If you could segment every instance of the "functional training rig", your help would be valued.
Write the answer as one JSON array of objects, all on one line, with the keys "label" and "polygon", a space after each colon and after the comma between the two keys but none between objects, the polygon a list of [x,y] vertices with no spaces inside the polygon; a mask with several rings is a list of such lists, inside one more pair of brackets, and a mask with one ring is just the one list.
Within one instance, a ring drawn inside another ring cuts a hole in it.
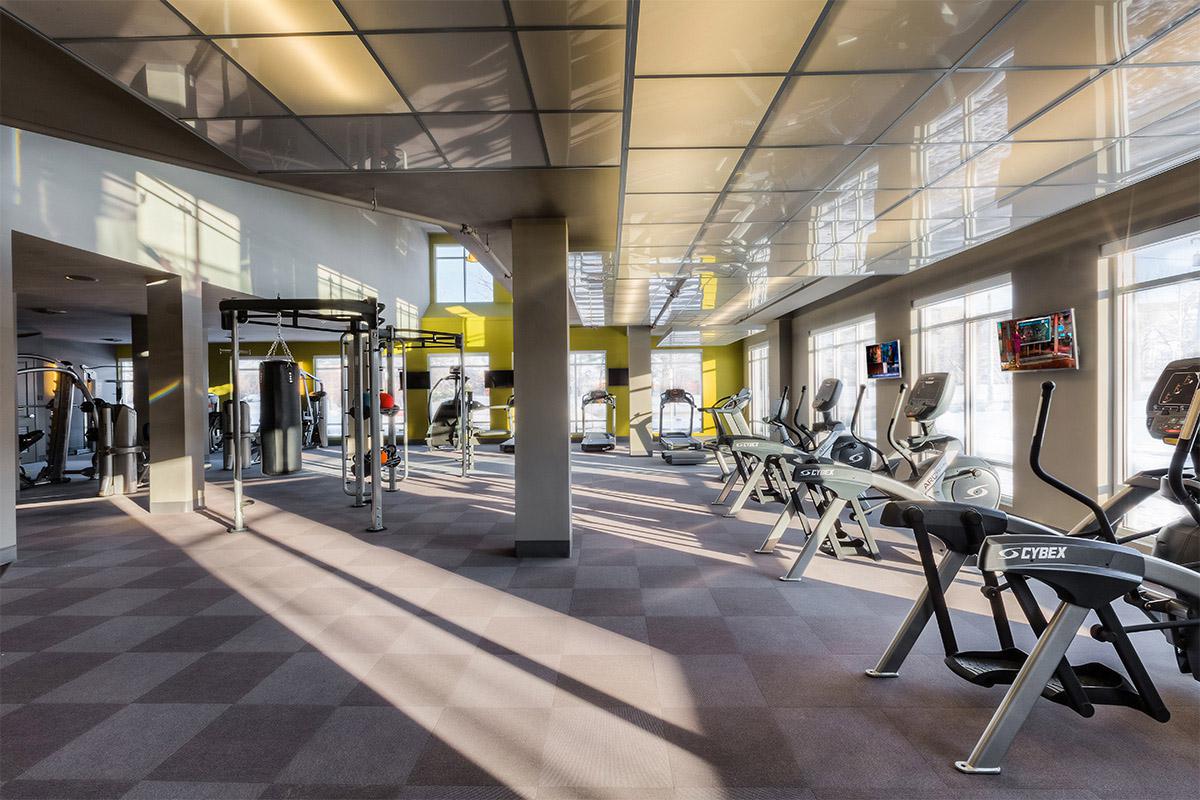
[{"label": "functional training rig", "polygon": [[[231,387],[230,435],[236,443],[242,438],[242,412],[238,360],[241,326],[248,324],[325,332],[337,331],[335,325],[344,328],[343,338],[357,357],[353,362],[362,367],[364,344],[371,362],[371,369],[352,369],[358,399],[362,398],[365,390],[370,392],[370,419],[364,419],[362,401],[354,402],[351,416],[355,445],[368,440],[366,428],[369,424],[369,441],[376,443],[382,440],[379,394],[379,372],[374,358],[379,351],[380,307],[375,297],[361,300],[341,299],[299,298],[295,299],[227,299],[219,303],[223,330],[229,331],[231,344],[230,365]],[[245,531],[242,447],[232,447],[234,507],[231,532]],[[380,457],[369,458],[371,475],[370,498],[372,520],[368,532],[384,531]],[[366,460],[364,447],[356,446],[354,457],[356,469],[354,479],[355,507],[364,505]]]},{"label": "functional training rig", "polygon": [[[465,376],[465,349],[463,334],[417,329],[404,329],[387,326],[381,336],[387,368],[388,392],[393,394],[393,383],[396,372],[394,368],[394,351],[399,346],[401,357],[401,392],[406,392],[408,383],[407,361],[409,349],[457,349],[459,357],[459,374]],[[400,481],[409,477],[409,442],[406,413],[401,449],[396,450],[394,417],[389,418],[389,443],[394,457],[389,459],[389,491],[395,491],[397,469],[401,474]],[[466,392],[460,390],[458,423],[460,448],[460,476],[465,477],[473,467],[474,456]]]}]

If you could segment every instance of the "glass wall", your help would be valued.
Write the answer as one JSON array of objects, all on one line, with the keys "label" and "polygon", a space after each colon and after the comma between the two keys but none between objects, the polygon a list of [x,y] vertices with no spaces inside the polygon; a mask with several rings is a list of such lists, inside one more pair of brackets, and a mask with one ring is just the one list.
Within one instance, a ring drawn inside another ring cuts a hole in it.
[{"label": "glass wall", "polygon": [[493,280],[491,274],[475,258],[470,252],[460,245],[454,244],[437,244],[435,248],[435,295],[437,303],[489,303],[493,301]]}]

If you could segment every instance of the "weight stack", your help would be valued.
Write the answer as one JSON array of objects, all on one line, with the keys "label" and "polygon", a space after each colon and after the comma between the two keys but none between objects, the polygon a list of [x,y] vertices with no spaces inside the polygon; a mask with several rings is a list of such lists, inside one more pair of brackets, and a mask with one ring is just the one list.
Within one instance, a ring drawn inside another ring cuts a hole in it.
[{"label": "weight stack", "polygon": [[262,455],[262,471],[264,475],[274,476],[290,474],[301,470],[302,436],[303,429],[298,366],[294,361],[272,359],[261,362],[259,370],[260,392],[260,435]]}]

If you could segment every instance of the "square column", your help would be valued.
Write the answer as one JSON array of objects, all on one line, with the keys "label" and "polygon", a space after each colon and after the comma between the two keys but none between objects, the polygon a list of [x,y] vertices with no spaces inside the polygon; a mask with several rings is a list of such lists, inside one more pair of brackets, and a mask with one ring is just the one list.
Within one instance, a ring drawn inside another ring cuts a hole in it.
[{"label": "square column", "polygon": [[0,237],[0,376],[4,376],[3,384],[6,388],[0,392],[0,573],[16,559],[16,532],[15,513],[17,482],[16,383],[16,332],[11,235]]},{"label": "square column", "polygon": [[515,422],[518,444],[515,454],[516,550],[517,557],[569,557],[571,553],[571,478],[568,394],[569,334],[569,295],[567,265],[568,230],[564,219],[518,219],[512,221],[513,291],[513,315]]},{"label": "square column", "polygon": [[651,456],[655,451],[652,432],[654,414],[654,400],[652,396],[651,345],[650,327],[646,326],[627,327],[629,390],[629,455],[634,456]]},{"label": "square column", "polygon": [[125,403],[132,406],[136,412],[138,424],[137,441],[141,444],[146,443],[144,434],[149,421],[149,354],[150,342],[148,320],[146,315],[133,315],[131,319],[132,381],[133,388],[132,397],[123,399]]},{"label": "square column", "polygon": [[207,384],[207,339],[203,323],[200,287],[189,279],[175,276],[157,285],[147,287],[147,326],[151,336],[148,361],[150,513],[181,513],[204,507],[204,469],[207,456],[206,408]]}]

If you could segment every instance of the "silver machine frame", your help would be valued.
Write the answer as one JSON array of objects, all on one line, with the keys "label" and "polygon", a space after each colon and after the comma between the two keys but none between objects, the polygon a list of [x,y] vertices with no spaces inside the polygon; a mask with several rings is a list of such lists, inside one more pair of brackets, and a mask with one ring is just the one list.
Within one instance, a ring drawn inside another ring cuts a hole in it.
[{"label": "silver machine frame", "polygon": [[[380,384],[376,358],[379,352],[380,306],[375,297],[362,300],[342,299],[299,298],[295,299],[227,299],[219,303],[223,329],[230,331],[231,433],[234,443],[240,442],[242,425],[240,382],[238,364],[241,325],[254,324],[329,332],[333,323],[346,327],[341,340],[344,355],[348,346],[351,357],[348,361],[343,357],[343,370],[354,364],[351,377],[360,399],[366,390],[374,400],[370,405],[370,419],[364,419],[361,399],[353,405],[352,421],[355,435],[354,461],[356,468],[352,491],[347,490],[347,458],[342,459],[343,489],[354,498],[353,508],[366,505],[367,492],[363,441],[368,441],[367,426],[370,432],[369,442],[382,442],[380,412],[378,399]],[[233,452],[234,511],[230,532],[245,532],[243,469],[241,448],[235,445]],[[370,489],[371,525],[365,530],[372,532],[384,531],[380,457],[370,459]],[[364,354],[370,361],[365,376],[362,367]],[[343,381],[343,399],[346,395],[350,381]],[[343,429],[343,455],[346,447]]]},{"label": "silver machine frame", "polygon": [[[459,357],[460,378],[465,382],[465,340],[463,334],[421,329],[399,328],[389,326],[385,329],[383,340],[386,353],[389,386],[395,377],[394,360],[395,347],[399,346],[401,354],[401,391],[406,393],[408,385],[408,354],[410,349],[457,349]],[[460,390],[458,422],[459,431],[460,477],[466,477],[474,467],[474,450],[470,427],[467,393]],[[410,473],[407,396],[406,399],[401,455],[402,480],[408,479]],[[389,436],[391,445],[395,446],[394,421],[393,416],[389,421]],[[391,491],[395,490],[395,475],[396,469],[392,469],[389,482]]]}]

